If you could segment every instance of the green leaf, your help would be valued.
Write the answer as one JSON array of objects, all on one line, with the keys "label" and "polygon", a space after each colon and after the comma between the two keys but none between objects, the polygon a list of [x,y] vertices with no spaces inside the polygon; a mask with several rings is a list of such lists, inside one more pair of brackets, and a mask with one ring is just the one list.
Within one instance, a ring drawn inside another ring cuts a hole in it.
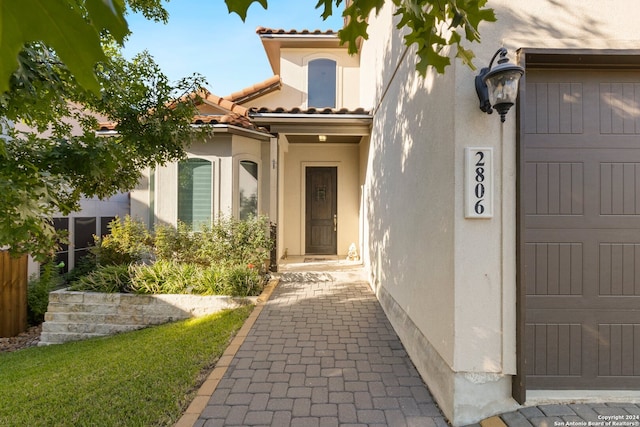
[{"label": "green leaf", "polygon": [[9,89],[9,77],[17,68],[17,55],[26,43],[40,41],[53,48],[75,76],[79,84],[98,93],[99,86],[93,71],[94,64],[106,60],[101,47],[99,33],[93,25],[84,19],[78,8],[74,8],[68,0],[22,0],[20,1],[4,1],[0,2],[0,80],[0,93]]},{"label": "green leaf", "polygon": [[268,6],[267,0],[224,0],[227,5],[229,13],[235,13],[239,15],[243,22],[246,20],[247,13],[250,6],[255,2],[259,3],[266,10]]},{"label": "green leaf", "polygon": [[457,46],[457,50],[456,57],[458,58],[466,65],[471,69],[475,71],[476,69],[472,62],[475,57],[475,54],[470,50],[465,49],[463,46],[459,45]]},{"label": "green leaf", "polygon": [[100,30],[107,30],[115,39],[118,43],[122,44],[129,32],[128,25],[124,17],[124,5],[121,0],[98,0],[96,1],[86,1],[85,4],[91,20],[96,28]]},{"label": "green leaf", "polygon": [[[333,0],[318,0],[318,1],[315,7],[317,9],[324,7],[323,12],[321,15],[324,21],[328,18],[333,15]],[[342,0],[336,0],[336,7],[337,5],[338,7]]]}]

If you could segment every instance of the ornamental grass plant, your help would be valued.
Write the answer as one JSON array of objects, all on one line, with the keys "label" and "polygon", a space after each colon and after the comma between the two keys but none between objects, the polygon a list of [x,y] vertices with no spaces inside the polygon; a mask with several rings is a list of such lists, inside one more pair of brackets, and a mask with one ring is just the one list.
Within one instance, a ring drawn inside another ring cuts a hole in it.
[{"label": "ornamental grass plant", "polygon": [[177,421],[195,395],[197,389],[252,310],[252,305],[207,316],[107,337],[44,347],[34,347],[10,353],[0,353],[0,425],[7,427],[43,426],[171,426]]}]

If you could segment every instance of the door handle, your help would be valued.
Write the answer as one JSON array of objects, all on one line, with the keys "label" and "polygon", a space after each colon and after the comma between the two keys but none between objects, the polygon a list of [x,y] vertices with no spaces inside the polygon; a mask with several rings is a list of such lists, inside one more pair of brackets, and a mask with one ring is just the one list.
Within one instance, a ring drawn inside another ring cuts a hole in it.
[{"label": "door handle", "polygon": [[334,226],[334,232],[338,231],[337,230],[337,214],[334,214],[333,218]]}]

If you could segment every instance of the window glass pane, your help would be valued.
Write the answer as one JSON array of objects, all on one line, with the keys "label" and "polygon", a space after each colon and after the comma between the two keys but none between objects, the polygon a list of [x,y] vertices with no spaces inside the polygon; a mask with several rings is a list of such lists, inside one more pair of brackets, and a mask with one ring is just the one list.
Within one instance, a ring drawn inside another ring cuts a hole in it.
[{"label": "window glass pane", "polygon": [[178,219],[183,222],[189,225],[195,230],[199,228],[204,224],[209,224],[212,218],[212,164],[208,160],[193,158],[179,163],[178,178]]},{"label": "window glass pane", "polygon": [[103,237],[108,235],[111,234],[111,230],[110,230],[109,226],[115,219],[115,217],[111,216],[107,217],[101,217],[101,223],[100,236]]},{"label": "window glass pane", "polygon": [[80,259],[88,254],[88,247],[94,244],[94,236],[96,232],[97,221],[96,217],[76,217],[74,220],[74,237],[73,239],[75,247],[75,265],[77,265]]},{"label": "window glass pane", "polygon": [[250,215],[257,216],[258,210],[258,166],[255,162],[247,161],[240,161],[239,186],[240,207],[239,216],[241,220],[247,219]]},{"label": "window glass pane", "polygon": [[328,59],[318,59],[308,62],[308,106],[321,108],[326,107],[336,108],[336,62]]}]

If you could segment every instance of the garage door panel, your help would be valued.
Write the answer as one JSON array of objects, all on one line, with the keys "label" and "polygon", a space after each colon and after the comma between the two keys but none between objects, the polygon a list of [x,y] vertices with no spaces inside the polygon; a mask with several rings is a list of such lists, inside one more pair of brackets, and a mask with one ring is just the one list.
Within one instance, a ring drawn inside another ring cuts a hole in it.
[{"label": "garage door panel", "polygon": [[598,325],[598,376],[602,377],[621,376],[640,376],[640,324],[616,323],[604,323]]},{"label": "garage door panel", "polygon": [[583,278],[583,247],[581,243],[557,243],[542,242],[538,243],[527,243],[525,247],[527,287],[527,295],[581,295]]},{"label": "garage door panel", "polygon": [[573,82],[534,82],[526,84],[527,98],[525,105],[527,116],[532,118],[526,122],[525,132],[533,134],[567,134],[583,132],[583,115],[582,111],[583,93],[583,85],[579,82]]},{"label": "garage door panel", "polygon": [[640,133],[640,123],[637,112],[640,104],[640,84],[632,82],[617,82],[604,82],[599,84],[600,100],[599,106],[600,114],[600,129],[602,134],[636,134]]},{"label": "garage door panel", "polygon": [[582,372],[582,328],[580,324],[574,323],[531,323],[526,326],[528,352],[531,356],[531,361],[527,365],[528,375],[541,376],[580,376]]},{"label": "garage door panel", "polygon": [[534,190],[526,195],[525,210],[527,215],[582,215],[584,211],[583,195],[584,181],[584,165],[579,162],[530,162],[525,165],[524,177]]}]

